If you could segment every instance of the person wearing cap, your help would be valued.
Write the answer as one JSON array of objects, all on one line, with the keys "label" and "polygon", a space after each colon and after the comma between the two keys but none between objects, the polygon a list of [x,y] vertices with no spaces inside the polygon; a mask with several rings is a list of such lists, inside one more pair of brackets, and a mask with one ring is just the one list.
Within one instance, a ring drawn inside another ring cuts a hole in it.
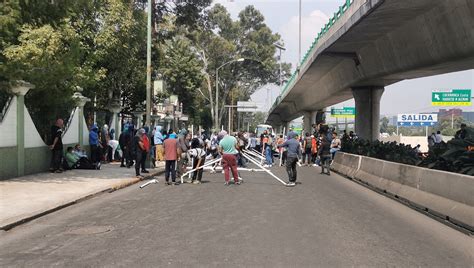
[{"label": "person wearing cap", "polygon": [[234,184],[239,185],[240,183],[238,178],[237,165],[237,161],[236,156],[238,147],[236,138],[232,136],[227,134],[224,130],[219,133],[219,136],[223,137],[219,143],[219,152],[221,153],[222,157],[223,168],[225,177],[225,185],[229,185],[230,179],[230,171],[232,172],[234,180]]},{"label": "person wearing cap", "polygon": [[288,133],[288,139],[284,143],[277,146],[279,148],[283,147],[284,149],[285,147],[287,152],[286,167],[289,179],[288,186],[295,186],[296,184],[297,176],[297,172],[296,167],[298,159],[301,157],[301,145],[299,141],[297,139],[297,135],[295,132],[292,132]]},{"label": "person wearing cap", "polygon": [[138,177],[142,177],[140,173],[140,167],[143,171],[145,168],[146,152],[146,148],[144,142],[144,138],[143,138],[146,132],[144,128],[140,128],[137,132],[133,140],[133,147],[134,151],[133,151],[135,158],[135,166],[136,176]]},{"label": "person wearing cap", "polygon": [[[165,165],[165,180],[166,185],[177,185],[176,178],[176,161],[179,160],[180,155],[178,146],[177,135],[174,133],[170,133],[172,134],[169,134],[167,139],[164,141],[163,145],[164,149]],[[169,180],[170,174],[172,182],[170,184]]]}]

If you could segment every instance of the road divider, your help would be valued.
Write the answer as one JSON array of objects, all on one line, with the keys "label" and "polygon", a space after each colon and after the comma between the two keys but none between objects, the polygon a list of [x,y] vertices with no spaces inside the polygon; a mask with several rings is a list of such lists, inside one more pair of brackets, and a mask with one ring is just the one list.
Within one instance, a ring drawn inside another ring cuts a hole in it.
[{"label": "road divider", "polygon": [[423,211],[468,230],[469,232],[474,233],[474,177],[466,175],[418,167],[362,156],[338,152],[335,157],[331,169],[341,174],[375,188],[417,208]]}]

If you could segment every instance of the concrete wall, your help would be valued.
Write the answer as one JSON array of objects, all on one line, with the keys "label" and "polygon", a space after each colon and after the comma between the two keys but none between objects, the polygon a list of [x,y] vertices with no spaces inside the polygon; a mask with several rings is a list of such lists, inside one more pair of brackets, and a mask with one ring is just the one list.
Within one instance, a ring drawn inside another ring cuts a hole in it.
[{"label": "concrete wall", "polygon": [[11,147],[17,145],[16,125],[17,121],[17,99],[13,98],[4,116],[3,121],[0,122],[0,148],[5,147]]},{"label": "concrete wall", "polygon": [[383,191],[388,193],[409,203],[414,206],[450,221],[463,226],[474,232],[474,177],[465,175],[423,168],[407,165],[361,156],[348,154],[340,152],[336,154],[336,157],[332,166],[333,170]]},{"label": "concrete wall", "polygon": [[[17,117],[17,98],[14,97],[0,124],[0,180],[2,180],[18,176],[18,156],[17,135],[17,122],[20,122]],[[26,107],[24,107],[25,111],[24,116],[24,127],[25,131],[24,136],[25,140],[24,147],[24,174],[27,175],[47,171],[50,165],[51,151],[42,139],[38,132]],[[78,109],[76,108],[69,127],[63,136],[64,149],[79,143],[79,116]],[[88,135],[88,131],[84,118],[82,118],[84,127],[83,130],[84,149],[89,150]]]}]

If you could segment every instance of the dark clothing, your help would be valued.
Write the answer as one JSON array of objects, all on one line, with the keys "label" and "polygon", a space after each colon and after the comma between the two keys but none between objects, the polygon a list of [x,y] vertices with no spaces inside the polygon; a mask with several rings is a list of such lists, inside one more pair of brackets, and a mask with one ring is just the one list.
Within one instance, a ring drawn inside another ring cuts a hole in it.
[{"label": "dark clothing", "polygon": [[136,176],[139,176],[140,174],[140,170],[145,170],[145,160],[146,162],[147,153],[144,151],[137,151],[136,158],[135,166]]},{"label": "dark clothing", "polygon": [[320,145],[319,147],[318,154],[320,157],[320,164],[322,169],[321,173],[325,173],[325,169],[327,170],[327,174],[330,174],[330,170],[329,167],[331,158],[330,147],[330,142],[326,141],[328,140],[323,140]]},{"label": "dark clothing", "polygon": [[51,143],[49,144],[53,145],[55,139],[57,138],[57,141],[53,149],[54,150],[63,150],[62,135],[62,129],[55,125],[51,127]]},{"label": "dark clothing", "polygon": [[97,169],[95,164],[91,163],[91,161],[85,157],[81,157],[72,167],[69,168],[78,169]]},{"label": "dark clothing", "polygon": [[297,171],[296,167],[298,159],[297,157],[287,157],[286,162],[286,168],[290,182],[296,182],[297,176]]},{"label": "dark clothing", "polygon": [[[195,181],[196,180],[200,182],[202,178],[203,169],[202,168],[198,170],[194,172],[193,171],[192,180],[193,181]],[[200,158],[202,159],[194,159],[193,165],[193,169],[203,166],[205,162],[205,157]]]},{"label": "dark clothing", "polygon": [[465,139],[467,134],[467,130],[465,129],[462,129],[458,130],[455,134],[455,139]]},{"label": "dark clothing", "polygon": [[100,162],[100,153],[98,145],[90,145],[91,151],[91,161],[92,163],[96,163]]},{"label": "dark clothing", "polygon": [[50,165],[50,169],[56,171],[54,170],[58,170],[61,168],[61,164],[63,157],[63,153],[62,149],[53,149],[52,152],[51,162]]},{"label": "dark clothing", "polygon": [[169,177],[171,173],[171,175],[172,182],[176,182],[176,160],[165,160],[165,178],[166,182],[169,182]]},{"label": "dark clothing", "polygon": [[312,155],[311,148],[307,148],[306,146],[305,151],[302,157],[302,159],[303,165],[306,161],[307,158],[307,164],[310,164],[311,159]]},{"label": "dark clothing", "polygon": [[[58,170],[61,168],[61,164],[63,155],[62,131],[62,130],[62,129],[55,125],[51,127],[51,145],[55,144],[52,150],[52,154],[51,158],[50,167],[51,170]],[[57,139],[56,143],[54,144],[55,139]]]}]

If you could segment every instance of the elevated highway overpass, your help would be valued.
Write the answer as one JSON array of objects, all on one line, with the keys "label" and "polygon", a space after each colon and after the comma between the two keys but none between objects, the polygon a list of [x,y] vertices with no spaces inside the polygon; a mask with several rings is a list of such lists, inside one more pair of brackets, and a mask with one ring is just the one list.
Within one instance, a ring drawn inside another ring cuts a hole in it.
[{"label": "elevated highway overpass", "polygon": [[474,0],[347,0],[334,15],[318,35],[310,48],[301,61],[300,66],[290,79],[270,110],[267,122],[275,126],[283,125],[300,116],[304,115],[304,128],[308,131],[324,108],[349,99],[354,98],[356,103],[356,131],[361,138],[378,139],[379,127],[380,99],[386,86],[403,80],[465,70],[474,68]]}]

